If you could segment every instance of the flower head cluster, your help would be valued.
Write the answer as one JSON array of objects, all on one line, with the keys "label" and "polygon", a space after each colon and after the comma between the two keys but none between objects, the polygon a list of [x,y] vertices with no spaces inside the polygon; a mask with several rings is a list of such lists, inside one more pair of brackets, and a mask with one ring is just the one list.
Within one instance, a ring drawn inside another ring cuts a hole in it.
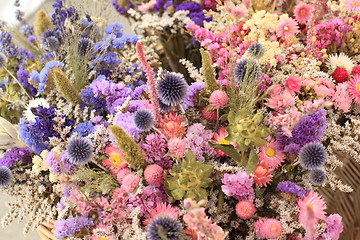
[{"label": "flower head cluster", "polygon": [[253,201],[255,197],[255,195],[254,190],[252,186],[253,182],[251,178],[244,172],[240,172],[236,174],[224,174],[224,176],[221,180],[224,185],[221,186],[223,192],[227,195],[235,198],[240,201],[244,200],[248,200]]}]

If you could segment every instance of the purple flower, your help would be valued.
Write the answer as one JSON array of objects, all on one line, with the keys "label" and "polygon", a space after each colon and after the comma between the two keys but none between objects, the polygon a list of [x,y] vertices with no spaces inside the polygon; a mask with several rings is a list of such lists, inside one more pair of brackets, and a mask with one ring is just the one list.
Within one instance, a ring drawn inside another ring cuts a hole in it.
[{"label": "purple flower", "polygon": [[203,21],[208,21],[212,18],[206,18],[202,8],[201,5],[198,4],[193,2],[188,2],[177,5],[175,8],[176,11],[185,10],[189,11],[189,18],[196,24],[200,26],[202,26],[203,25]]},{"label": "purple flower", "polygon": [[94,223],[92,219],[84,216],[80,216],[76,217],[72,217],[65,220],[57,220],[54,225],[55,231],[55,232],[54,236],[59,239],[61,239],[67,237],[74,236],[79,230],[84,228],[89,229],[92,225],[93,227]]},{"label": "purple flower", "polygon": [[210,147],[208,143],[212,138],[213,134],[211,130],[205,130],[205,126],[199,123],[196,123],[188,128],[187,134],[185,138],[186,146],[187,144],[186,148],[191,150],[195,156],[198,161],[202,162],[206,161],[205,160],[204,154],[206,156],[211,156],[216,154],[216,152],[214,148]]},{"label": "purple flower", "polygon": [[170,157],[169,156],[165,157],[164,156],[167,152],[166,146],[166,142],[164,136],[159,134],[150,134],[148,135],[147,135],[145,140],[141,144],[141,149],[145,154],[145,161],[149,163],[150,164],[157,164],[163,168],[166,169],[170,169],[172,166],[173,161],[170,161]]},{"label": "purple flower", "polygon": [[69,162],[66,151],[61,152],[59,156],[58,154],[52,151],[45,156],[44,163],[50,168],[50,172],[55,174],[62,173],[70,173],[71,169],[75,168],[74,167],[74,165]]},{"label": "purple flower", "polygon": [[117,114],[116,117],[115,125],[118,125],[122,127],[129,135],[133,136],[135,141],[138,141],[140,137],[140,131],[136,128],[133,120],[134,114],[129,112],[125,112],[127,113]]},{"label": "purple flower", "polygon": [[299,186],[292,182],[288,181],[283,181],[279,183],[278,183],[277,187],[277,191],[278,191],[286,193],[290,193],[294,195],[299,198],[301,198],[305,196],[307,192],[305,189]]},{"label": "purple flower", "polygon": [[0,160],[0,166],[5,166],[9,168],[19,160],[21,160],[23,164],[26,164],[31,161],[31,158],[33,154],[33,152],[30,148],[26,147],[22,148],[13,147],[13,148],[7,151]]},{"label": "purple flower", "polygon": [[255,195],[254,190],[252,186],[253,182],[251,178],[245,173],[247,172],[239,172],[236,174],[224,174],[224,176],[221,180],[224,185],[221,186],[223,192],[228,196],[234,197],[235,198],[240,201],[245,200],[253,201],[255,197]]},{"label": "purple flower", "polygon": [[186,94],[185,98],[184,98],[182,103],[184,110],[186,110],[190,107],[194,107],[194,102],[196,94],[202,90],[203,90],[205,86],[203,83],[199,82],[193,82],[188,88],[187,94]]},{"label": "purple flower", "polygon": [[29,83],[30,76],[28,72],[24,68],[21,64],[17,72],[17,76],[19,81],[23,86],[25,88],[29,89],[32,95],[34,96],[38,93],[37,92],[36,88]]},{"label": "purple flower", "polygon": [[328,239],[335,240],[339,239],[340,234],[343,230],[342,217],[338,214],[331,214],[324,220],[326,223],[326,231],[322,236]]}]

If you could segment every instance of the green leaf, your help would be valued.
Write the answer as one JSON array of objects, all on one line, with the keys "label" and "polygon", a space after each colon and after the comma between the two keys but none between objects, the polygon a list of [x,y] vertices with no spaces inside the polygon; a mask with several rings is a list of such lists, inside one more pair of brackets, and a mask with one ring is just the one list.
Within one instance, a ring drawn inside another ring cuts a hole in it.
[{"label": "green leaf", "polygon": [[248,174],[252,172],[255,168],[258,163],[258,156],[253,148],[250,151],[249,158],[246,169],[246,171]]},{"label": "green leaf", "polygon": [[185,194],[185,193],[182,189],[178,188],[179,189],[172,190],[171,193],[172,197],[177,200],[178,200],[182,199]]},{"label": "green leaf", "polygon": [[209,143],[210,146],[218,149],[222,151],[228,155],[237,162],[240,162],[241,158],[240,153],[231,145],[227,145],[217,144],[210,142]]}]

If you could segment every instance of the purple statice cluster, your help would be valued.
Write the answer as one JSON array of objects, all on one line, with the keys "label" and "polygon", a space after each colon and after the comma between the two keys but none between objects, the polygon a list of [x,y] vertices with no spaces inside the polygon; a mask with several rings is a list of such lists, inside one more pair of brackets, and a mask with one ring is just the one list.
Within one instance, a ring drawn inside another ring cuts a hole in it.
[{"label": "purple statice cluster", "polygon": [[[342,217],[338,214],[331,214],[324,220],[326,224],[326,232],[321,235],[323,236],[320,236],[325,238],[324,239],[339,239],[340,234],[343,230]],[[322,239],[323,239],[323,238],[319,238]]]},{"label": "purple statice cluster", "polygon": [[0,166],[5,166],[9,168],[15,164],[18,160],[21,160],[23,164],[26,164],[31,161],[31,158],[33,154],[33,150],[28,147],[21,148],[15,147],[13,147],[13,148],[4,153],[3,157],[0,160]]},{"label": "purple statice cluster", "polygon": [[224,185],[221,186],[223,192],[228,196],[230,196],[235,198],[240,201],[246,200],[253,201],[255,197],[254,189],[253,189],[252,185],[253,183],[252,178],[248,176],[246,172],[239,172],[236,174],[229,174],[225,173],[223,178],[221,180]]},{"label": "purple statice cluster", "polygon": [[140,139],[140,133],[141,131],[136,128],[134,121],[134,113],[128,112],[124,112],[126,113],[117,114],[115,120],[115,124],[118,125],[124,129],[129,135],[133,136],[134,140],[137,141]]},{"label": "purple statice cluster", "polygon": [[146,136],[145,141],[141,142],[141,149],[145,154],[145,161],[150,164],[156,164],[160,166],[165,169],[170,169],[172,166],[173,161],[171,161],[169,156],[163,157],[167,153],[165,137],[161,134],[153,134],[153,133]]},{"label": "purple statice cluster", "polygon": [[90,86],[94,94],[94,98],[99,96],[106,99],[106,107],[110,113],[116,113],[116,107],[121,106],[126,100],[130,96],[130,100],[128,110],[132,112],[138,109],[142,103],[142,101],[138,99],[141,94],[146,90],[147,86],[143,85],[136,87],[133,91],[131,88],[127,87],[122,83],[114,83],[110,81],[107,81],[105,75],[101,75],[93,82],[92,82]]},{"label": "purple statice cluster", "polygon": [[74,169],[75,165],[71,164],[68,158],[67,153],[66,151],[61,152],[59,156],[56,152],[50,151],[46,156],[44,160],[44,163],[50,168],[50,172],[55,174],[64,173],[70,173],[71,170]]},{"label": "purple statice cluster", "polygon": [[189,15],[188,16],[196,25],[203,26],[204,22],[205,21],[209,21],[212,19],[207,17],[206,17],[203,11],[203,8],[198,4],[194,2],[185,2],[187,3],[182,3],[174,7],[176,11],[186,10],[184,11],[189,11]]},{"label": "purple statice cluster", "polygon": [[54,10],[54,13],[51,15],[52,23],[58,28],[62,30],[65,24],[65,20],[69,18],[72,23],[78,17],[73,7],[68,7],[70,8],[65,9],[63,4],[63,0],[55,0],[54,4],[52,6]]},{"label": "purple statice cluster", "polygon": [[91,87],[86,87],[85,89],[81,91],[80,96],[83,101],[81,102],[80,106],[82,109],[86,106],[90,108],[91,110],[95,110],[98,114],[102,114],[107,112],[106,105],[106,100],[100,96],[95,97],[95,95]]},{"label": "purple statice cluster", "polygon": [[191,150],[192,152],[195,156],[198,161],[202,162],[206,161],[204,156],[212,156],[216,154],[216,152],[214,148],[210,147],[208,143],[212,138],[213,134],[211,130],[205,130],[205,126],[199,123],[196,123],[188,128],[187,133],[184,139],[186,143],[186,148]]},{"label": "purple statice cluster", "polygon": [[292,154],[298,154],[300,150],[306,143],[318,141],[322,137],[327,126],[327,123],[325,119],[326,111],[320,108],[319,110],[312,114],[306,116],[301,119],[294,127],[291,132],[292,137],[289,137],[284,134],[280,134],[276,136],[278,143],[279,148],[285,152]]},{"label": "purple statice cluster", "polygon": [[77,133],[77,135],[81,137],[85,137],[92,133],[93,133],[94,129],[94,125],[87,121],[84,122],[79,124],[73,129],[72,133]]},{"label": "purple statice cluster", "polygon": [[[55,122],[54,124],[53,118],[57,117],[55,110],[53,107],[46,108],[40,105],[39,107],[31,109],[33,114],[36,115],[35,122],[30,122],[25,119],[27,118],[21,118],[18,126],[20,138],[29,146],[33,149],[36,154],[40,153],[44,150],[48,148],[48,142],[50,137],[60,137],[59,133],[54,130]],[[58,116],[65,118],[64,127],[68,126],[72,126],[72,121],[70,121],[64,116]]]},{"label": "purple statice cluster", "polygon": [[31,80],[37,83],[38,83],[38,93],[40,93],[44,92],[46,84],[47,76],[52,68],[57,67],[61,68],[65,65],[62,62],[55,60],[52,61],[48,62],[45,66],[40,72],[40,73],[35,70],[32,71],[30,75]]},{"label": "purple statice cluster", "polygon": [[35,96],[37,94],[37,90],[34,86],[29,83],[30,76],[27,70],[25,69],[24,69],[23,65],[20,65],[18,70],[17,72],[17,76],[19,81],[25,89],[29,89],[31,94],[31,95]]},{"label": "purple statice cluster", "polygon": [[301,198],[305,196],[307,192],[305,189],[299,186],[292,182],[288,181],[283,181],[279,183],[278,184],[276,189],[280,192],[293,194],[295,196],[299,198]]},{"label": "purple statice cluster", "polygon": [[56,238],[61,239],[68,237],[73,236],[80,230],[84,228],[89,229],[92,225],[93,227],[94,223],[92,219],[84,216],[76,216],[78,217],[73,217],[63,220],[57,220],[54,225],[55,231],[56,232],[54,235]]},{"label": "purple statice cluster", "polygon": [[22,48],[17,46],[12,40],[12,35],[9,33],[5,31],[1,30],[0,33],[0,52],[4,53],[8,58],[12,58],[16,59],[19,64],[27,63],[25,62],[28,60],[32,60],[34,59],[34,55],[28,51]]},{"label": "purple statice cluster", "polygon": [[186,110],[190,107],[194,107],[194,101],[196,97],[196,96],[199,92],[205,88],[205,86],[203,83],[199,82],[193,82],[188,88],[187,93],[184,99],[183,100],[182,105],[184,109],[185,110]]}]

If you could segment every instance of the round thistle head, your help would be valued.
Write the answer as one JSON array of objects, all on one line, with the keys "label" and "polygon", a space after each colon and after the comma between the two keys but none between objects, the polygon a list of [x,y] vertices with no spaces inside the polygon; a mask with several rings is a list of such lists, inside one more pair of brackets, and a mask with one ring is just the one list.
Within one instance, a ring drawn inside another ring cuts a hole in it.
[{"label": "round thistle head", "polygon": [[9,184],[12,178],[12,174],[10,169],[5,166],[0,166],[0,186],[4,186]]},{"label": "round thistle head", "polygon": [[54,51],[58,50],[58,49],[60,46],[60,41],[54,36],[50,36],[48,37],[43,39],[43,43],[44,47],[47,51]]},{"label": "round thistle head", "polygon": [[158,99],[160,111],[163,112],[167,112],[171,110],[172,108],[172,107],[165,104],[159,99]]},{"label": "round thistle head", "polygon": [[84,56],[88,53],[92,51],[94,44],[94,42],[89,38],[81,38],[78,43],[78,53],[80,56]]},{"label": "round thistle head", "polygon": [[259,75],[260,71],[257,62],[250,60],[246,59],[237,63],[235,67],[234,72],[235,79],[239,84],[243,82],[247,82],[249,80],[257,79]]},{"label": "round thistle head", "polygon": [[175,240],[179,240],[184,239],[184,235],[182,229],[182,225],[175,219],[169,216],[163,215],[159,215],[153,219],[147,227],[147,232],[146,230],[148,240],[158,240],[162,239]]},{"label": "round thistle head", "polygon": [[300,165],[305,169],[309,170],[313,170],[317,169],[323,165],[326,161],[327,160],[327,156],[326,151],[323,145],[319,142],[311,142],[309,143],[308,143],[302,147],[299,153],[299,157]]},{"label": "round thistle head", "polygon": [[69,141],[69,142],[66,149],[69,160],[72,164],[85,164],[91,161],[91,159],[93,155],[93,147],[91,142],[88,138],[82,137],[76,137]]},{"label": "round thistle head", "polygon": [[6,55],[1,52],[0,53],[0,67],[4,66],[6,64],[7,60],[7,59]]},{"label": "round thistle head", "polygon": [[176,73],[171,72],[169,73],[165,73],[161,80],[160,81],[157,87],[159,97],[161,101],[162,102],[166,105],[171,106],[173,107],[178,105],[183,99],[186,95],[188,86],[184,78],[180,75]]},{"label": "round thistle head", "polygon": [[135,113],[134,118],[135,127],[141,131],[149,131],[154,125],[154,118],[153,114],[149,111],[145,109],[140,109]]},{"label": "round thistle head", "polygon": [[316,185],[323,185],[326,181],[326,174],[323,170],[319,169],[315,169],[313,170],[309,173],[309,177],[311,182]]},{"label": "round thistle head", "polygon": [[265,51],[264,50],[264,49],[260,43],[256,42],[252,44],[248,49],[248,51],[252,57],[257,58],[257,59],[262,57],[263,56]]}]

